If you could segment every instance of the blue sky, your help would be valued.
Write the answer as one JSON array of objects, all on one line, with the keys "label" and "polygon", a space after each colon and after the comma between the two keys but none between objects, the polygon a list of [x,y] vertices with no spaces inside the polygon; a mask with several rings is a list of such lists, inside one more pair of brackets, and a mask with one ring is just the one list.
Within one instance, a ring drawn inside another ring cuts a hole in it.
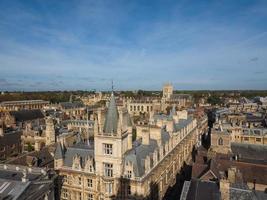
[{"label": "blue sky", "polygon": [[88,90],[94,89],[101,90],[110,89],[111,79],[114,80],[116,90],[151,89],[156,90],[161,88],[163,83],[170,82],[178,89],[267,89],[267,1],[247,0],[195,0],[155,1],[143,0],[138,1],[124,0],[120,1],[110,0],[105,1],[99,0],[92,1],[88,0],[53,0],[24,0],[18,1],[0,0],[0,90],[71,90],[75,89]]}]

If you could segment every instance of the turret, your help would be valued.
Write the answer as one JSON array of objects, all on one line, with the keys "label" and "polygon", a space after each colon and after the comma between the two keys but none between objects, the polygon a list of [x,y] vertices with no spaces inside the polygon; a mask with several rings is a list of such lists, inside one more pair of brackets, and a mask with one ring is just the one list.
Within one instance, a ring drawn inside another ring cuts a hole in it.
[{"label": "turret", "polygon": [[51,117],[48,117],[46,120],[46,128],[45,132],[46,138],[46,145],[49,145],[55,143],[55,132],[53,120]]},{"label": "turret", "polygon": [[63,149],[61,144],[59,141],[57,144],[56,150],[54,156],[55,154],[54,158],[55,166],[54,164],[56,170],[57,169],[58,169],[62,167],[63,166],[64,156],[64,149]]}]

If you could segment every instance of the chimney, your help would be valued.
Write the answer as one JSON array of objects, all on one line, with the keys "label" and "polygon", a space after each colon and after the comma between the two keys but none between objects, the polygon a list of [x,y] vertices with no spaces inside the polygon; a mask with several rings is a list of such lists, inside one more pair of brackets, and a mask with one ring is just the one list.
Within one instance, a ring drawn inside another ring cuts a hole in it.
[{"label": "chimney", "polygon": [[228,170],[228,178],[230,183],[235,183],[236,181],[236,177],[237,169],[234,167],[230,168]]},{"label": "chimney", "polygon": [[4,136],[4,132],[2,127],[0,127],[0,136]]},{"label": "chimney", "polygon": [[27,171],[25,170],[23,170],[22,182],[25,183],[28,181],[27,176]]},{"label": "chimney", "polygon": [[128,150],[132,149],[132,133],[130,133],[132,132],[128,133],[127,142],[128,140],[128,144],[127,147],[128,145]]},{"label": "chimney", "polygon": [[4,136],[4,129],[3,122],[4,121],[0,120],[0,136]]},{"label": "chimney", "polygon": [[253,182],[253,190],[256,190],[256,179],[254,179]]},{"label": "chimney", "polygon": [[229,200],[230,198],[230,184],[228,180],[226,179],[221,179],[220,182],[220,188],[221,196],[221,200]]},{"label": "chimney", "polygon": [[142,130],[142,144],[147,145],[149,145],[150,138],[150,134],[148,130]]}]

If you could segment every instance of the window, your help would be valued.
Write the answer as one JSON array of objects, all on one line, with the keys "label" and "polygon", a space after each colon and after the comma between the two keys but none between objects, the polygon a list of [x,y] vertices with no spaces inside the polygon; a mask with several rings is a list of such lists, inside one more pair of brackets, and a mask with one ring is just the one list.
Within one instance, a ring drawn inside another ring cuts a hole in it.
[{"label": "window", "polygon": [[105,185],[105,189],[106,193],[111,194],[112,194],[113,187],[112,183],[106,183]]},{"label": "window", "polygon": [[62,198],[64,199],[68,199],[68,191],[65,189],[63,189],[62,192]]},{"label": "window", "polygon": [[112,144],[103,144],[104,146],[104,154],[107,155],[112,155]]},{"label": "window", "polygon": [[87,179],[87,182],[88,188],[92,188],[93,186],[93,180],[91,179]]},{"label": "window", "polygon": [[0,152],[4,152],[5,151],[5,147],[0,147]]},{"label": "window", "polygon": [[105,176],[112,177],[113,177],[113,164],[108,163],[104,163],[104,172]]},{"label": "window", "polygon": [[261,142],[261,138],[256,138],[256,142]]},{"label": "window", "polygon": [[131,187],[132,186],[128,185],[127,190],[127,194],[130,195],[131,195]]},{"label": "window", "polygon": [[244,137],[244,141],[249,141],[249,137]]},{"label": "window", "polygon": [[78,200],[82,200],[82,196],[81,192],[77,192],[76,195],[76,199]]},{"label": "window", "polygon": [[67,183],[67,176],[65,175],[61,177],[63,178],[62,179],[63,183]]},{"label": "window", "polygon": [[81,177],[78,177],[78,184],[81,185],[82,184],[82,180]]},{"label": "window", "polygon": [[219,138],[218,143],[218,145],[223,145],[223,139],[221,138]]},{"label": "window", "polygon": [[130,111],[132,111],[132,104],[130,107]]},{"label": "window", "polygon": [[91,164],[89,167],[89,172],[93,172],[93,166]]},{"label": "window", "polygon": [[93,195],[94,194],[88,194],[88,200],[94,200]]},{"label": "window", "polygon": [[127,172],[127,177],[130,178],[132,177],[132,172],[133,171],[129,170]]}]

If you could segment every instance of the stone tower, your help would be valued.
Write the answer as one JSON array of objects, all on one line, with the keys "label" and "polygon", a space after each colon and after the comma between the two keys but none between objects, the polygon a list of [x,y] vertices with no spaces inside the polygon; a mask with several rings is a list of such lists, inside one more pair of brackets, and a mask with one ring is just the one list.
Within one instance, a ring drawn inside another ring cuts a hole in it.
[{"label": "stone tower", "polygon": [[45,132],[46,138],[46,145],[54,144],[55,142],[55,130],[53,120],[51,117],[48,117],[46,120],[46,128]]},{"label": "stone tower", "polygon": [[163,87],[163,99],[169,99],[173,93],[173,87],[169,82],[167,85],[166,83]]},{"label": "stone tower", "polygon": [[124,154],[128,149],[132,148],[132,127],[129,116],[126,109],[119,109],[117,108],[114,95],[112,93],[105,118],[103,128],[100,128],[101,124],[99,121],[99,116],[95,123],[95,131],[94,135],[95,140],[94,144],[95,158],[95,164],[96,174],[103,178],[104,181],[100,181],[100,186],[104,189],[100,191],[106,191],[110,196],[114,194],[118,188],[119,180],[123,172],[123,160]]}]

